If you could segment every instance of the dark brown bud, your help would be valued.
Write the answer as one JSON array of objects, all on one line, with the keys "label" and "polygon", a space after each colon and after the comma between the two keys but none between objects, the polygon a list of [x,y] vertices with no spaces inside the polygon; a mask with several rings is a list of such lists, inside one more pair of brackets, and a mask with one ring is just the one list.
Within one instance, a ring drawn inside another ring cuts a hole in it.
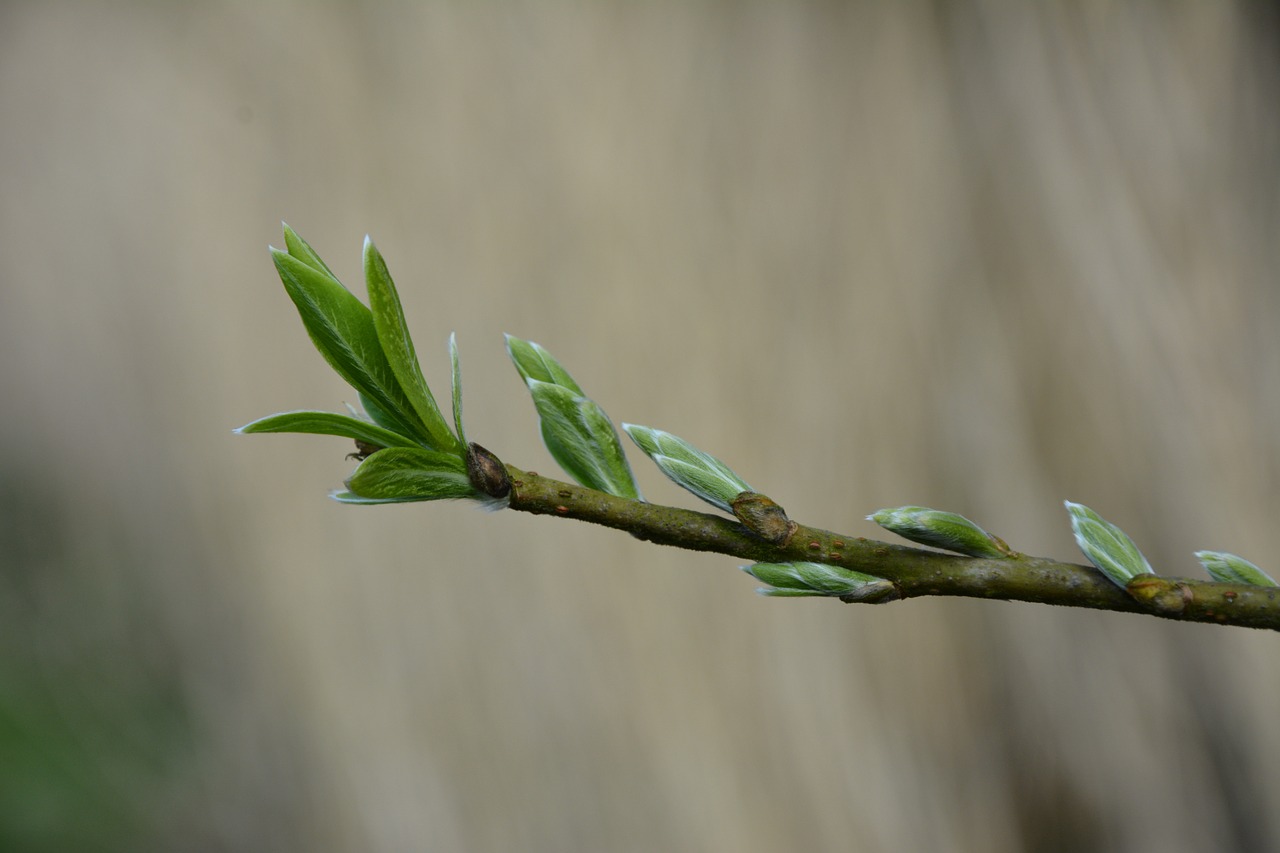
[{"label": "dark brown bud", "polygon": [[510,493],[512,486],[510,478],[503,463],[491,452],[474,442],[469,444],[466,456],[466,462],[469,480],[472,486],[482,493],[493,498],[504,498]]},{"label": "dark brown bud", "polygon": [[357,448],[356,452],[348,454],[345,458],[361,461],[379,450],[383,449],[382,447],[359,439],[355,439],[355,443]]},{"label": "dark brown bud", "polygon": [[846,603],[861,603],[878,604],[887,603],[901,599],[901,593],[893,583],[885,580],[879,580],[865,585],[854,591],[844,595],[839,596],[840,600]]},{"label": "dark brown bud", "polygon": [[784,543],[798,526],[788,518],[784,510],[771,499],[764,495],[752,492],[742,492],[731,501],[731,507],[735,516],[752,532],[769,542],[780,544]]}]

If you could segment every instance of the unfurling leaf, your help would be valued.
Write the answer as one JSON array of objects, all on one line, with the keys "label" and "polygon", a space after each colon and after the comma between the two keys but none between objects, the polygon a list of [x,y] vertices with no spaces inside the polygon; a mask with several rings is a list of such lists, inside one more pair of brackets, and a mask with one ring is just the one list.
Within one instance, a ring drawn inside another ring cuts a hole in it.
[{"label": "unfurling leaf", "polygon": [[780,597],[822,596],[827,597],[849,597],[861,601],[877,601],[890,600],[889,595],[895,591],[892,583],[879,578],[833,565],[801,561],[781,563],[754,563],[741,569],[770,587],[756,590],[762,595]]},{"label": "unfurling leaf", "polygon": [[1222,582],[1248,584],[1261,586],[1274,587],[1278,585],[1272,577],[1253,563],[1236,555],[1225,552],[1203,550],[1195,552],[1195,555],[1213,579]]},{"label": "unfurling leaf", "polygon": [[274,263],[282,282],[316,348],[337,373],[372,404],[365,407],[381,426],[431,445],[433,440],[414,412],[385,356],[369,309],[339,282],[305,242],[285,224],[285,240],[288,252],[271,248]]},{"label": "unfurling leaf", "polygon": [[598,404],[584,395],[582,390],[563,367],[540,346],[507,335],[507,348],[514,364],[527,385],[539,416],[543,441],[553,458],[575,481],[587,487],[632,500],[640,500],[640,493],[613,424]]},{"label": "unfurling leaf", "polygon": [[508,353],[521,376],[525,381],[536,380],[561,386],[571,391],[578,396],[586,395],[560,363],[536,342],[522,340],[507,334],[506,341]]},{"label": "unfurling leaf", "polygon": [[458,438],[454,436],[439,409],[422,373],[405,319],[399,297],[384,260],[370,238],[366,237],[364,245],[364,268],[372,318],[376,334],[391,371],[416,415],[419,422],[430,438],[430,446],[436,449],[463,452]]},{"label": "unfurling leaf", "polygon": [[954,513],[940,511],[918,506],[905,506],[879,510],[866,518],[909,540],[974,557],[998,558],[1010,556],[1007,548],[1002,548],[1001,543],[969,519]]},{"label": "unfurling leaf", "polygon": [[[397,418],[386,411],[369,396],[363,393],[359,393],[358,398],[361,406],[366,414],[374,423],[396,432]],[[421,446],[423,442],[421,438],[417,443]]]},{"label": "unfurling leaf", "polygon": [[451,332],[449,340],[449,347],[451,367],[451,386],[452,408],[456,433],[457,437],[462,444],[467,444],[463,423],[462,412],[462,397],[460,359],[455,334]]},{"label": "unfurling leaf", "polygon": [[1125,587],[1132,578],[1143,574],[1154,574],[1150,565],[1134,543],[1120,528],[1108,522],[1087,506],[1067,501],[1065,505],[1069,513],[1075,537],[1079,547],[1088,559],[1119,587]]},{"label": "unfurling leaf", "polygon": [[310,245],[304,240],[286,223],[282,223],[282,228],[287,254],[302,262],[313,269],[337,281],[337,278]]},{"label": "unfurling leaf", "polygon": [[260,418],[233,431],[239,434],[272,433],[289,433],[322,434],[349,438],[380,447],[419,447],[415,440],[356,417],[321,411],[291,411]]},{"label": "unfurling leaf", "polygon": [[730,513],[734,512],[732,502],[739,494],[754,491],[727,466],[714,457],[694,447],[683,439],[664,431],[644,426],[624,423],[622,427],[633,440],[671,480],[700,498]]},{"label": "unfurling leaf", "polygon": [[363,461],[347,481],[348,492],[337,493],[333,497],[339,501],[351,503],[382,503],[437,500],[442,499],[479,499],[484,497],[471,485],[465,461],[455,453],[431,450],[393,447],[378,451]]}]

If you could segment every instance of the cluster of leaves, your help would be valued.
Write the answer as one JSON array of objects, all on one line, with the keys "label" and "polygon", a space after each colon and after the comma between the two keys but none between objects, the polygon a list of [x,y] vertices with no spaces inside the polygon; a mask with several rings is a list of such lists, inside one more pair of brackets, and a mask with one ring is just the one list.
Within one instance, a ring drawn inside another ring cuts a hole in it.
[{"label": "cluster of leaves", "polygon": [[[381,255],[367,237],[364,246],[364,271],[369,299],[368,308],[341,284],[310,246],[285,225],[285,250],[271,249],[281,279],[315,345],[334,370],[355,389],[364,412],[291,411],[263,418],[239,428],[240,433],[288,432],[329,434],[356,440],[360,463],[334,499],[347,503],[367,504],[464,498],[498,506],[504,505],[511,486],[502,463],[485,449],[467,442],[463,429],[460,366],[455,337],[449,341],[452,376],[452,424],[444,417],[421,372],[396,289]],[[580,485],[628,500],[644,501],[612,421],[553,356],[538,344],[507,336],[507,351],[533,399],[545,444],[555,461]],[[649,427],[624,422],[622,429],[667,477],[710,505],[734,515],[749,531],[770,542],[783,544],[796,528],[776,502],[756,492],[726,464],[675,435]],[[842,567],[815,562],[757,563],[742,568],[767,586],[757,591],[770,596],[828,596],[850,601],[885,601],[897,597],[893,583]],[[915,506],[878,510],[867,518],[909,540],[975,558],[1015,560],[1023,556],[961,515]],[[1155,577],[1150,565],[1127,534],[1084,505],[1066,502],[1077,543],[1091,562],[1118,586],[1131,591],[1134,579]],[[1273,587],[1277,582],[1252,563],[1225,552],[1201,551],[1196,555],[1214,580]]]},{"label": "cluster of leaves", "polygon": [[372,504],[454,498],[487,499],[469,480],[462,417],[460,366],[455,339],[451,336],[453,426],[445,419],[421,372],[396,289],[383,259],[370,239],[365,239],[363,256],[369,308],[351,293],[304,240],[285,224],[285,250],[270,249],[277,271],[315,346],[334,370],[355,389],[365,413],[340,414],[320,411],[292,411],[265,417],[237,429],[244,434],[282,432],[324,434],[355,439],[362,460],[346,484],[347,490],[332,494],[341,502]]}]

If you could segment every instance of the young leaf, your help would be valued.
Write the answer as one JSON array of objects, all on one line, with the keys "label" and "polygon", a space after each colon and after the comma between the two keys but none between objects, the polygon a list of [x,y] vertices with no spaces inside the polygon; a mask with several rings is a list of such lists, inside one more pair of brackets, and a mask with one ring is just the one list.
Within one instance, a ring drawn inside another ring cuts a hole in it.
[{"label": "young leaf", "polygon": [[757,589],[760,594],[770,596],[824,596],[835,597],[854,594],[871,584],[891,584],[879,578],[833,565],[811,562],[761,563],[740,567],[744,571],[773,589]]},{"label": "young leaf", "polygon": [[431,439],[431,445],[437,449],[461,451],[463,447],[451,432],[423,376],[407,326],[398,294],[384,260],[370,238],[366,237],[364,245],[364,269],[374,327],[384,355],[399,385]]},{"label": "young leaf", "polygon": [[1088,559],[1118,586],[1125,587],[1132,578],[1143,574],[1154,574],[1152,568],[1132,540],[1119,528],[1104,519],[1087,506],[1067,501],[1065,505],[1070,515],[1074,534],[1079,547]]},{"label": "young leaf", "polygon": [[295,306],[312,341],[331,367],[363,396],[371,400],[384,417],[378,422],[389,429],[430,443],[433,439],[417,420],[382,350],[370,311],[334,277],[283,251],[272,249],[273,259],[282,282]]},{"label": "young leaf", "polygon": [[256,420],[235,430],[239,434],[270,433],[291,433],[322,434],[350,438],[381,447],[419,447],[418,443],[412,439],[359,418],[321,411],[293,411],[273,415]]},{"label": "young leaf", "polygon": [[1010,556],[991,535],[968,519],[957,514],[939,511],[917,506],[881,509],[866,518],[909,540],[974,557],[1000,558]]},{"label": "young leaf", "polygon": [[[482,497],[471,485],[464,460],[454,453],[414,448],[389,448],[377,452],[365,459],[346,482],[349,492],[363,502],[396,502],[472,498]],[[340,492],[335,498],[342,500]]]},{"label": "young leaf", "polygon": [[622,427],[633,440],[671,480],[704,500],[730,513],[734,512],[732,502],[740,493],[754,491],[741,478],[716,458],[694,447],[682,439],[664,431],[634,424],[623,423]]},{"label": "young leaf", "polygon": [[284,237],[288,254],[316,270],[325,274],[337,281],[336,277],[310,245],[292,230],[287,223],[282,223]]},{"label": "young leaf", "polygon": [[374,423],[393,431],[398,431],[397,419],[379,406],[374,400],[364,393],[358,393],[358,398],[365,413]]},{"label": "young leaf", "polygon": [[519,339],[509,335],[505,335],[508,352],[520,375],[526,382],[533,380],[559,385],[571,391],[578,396],[586,395],[564,368],[546,350],[536,343]]},{"label": "young leaf", "polygon": [[449,340],[449,347],[451,366],[452,409],[456,434],[461,444],[468,445],[463,425],[460,359],[455,334],[451,332]]},{"label": "young leaf", "polygon": [[556,462],[579,484],[617,496],[635,500],[642,499],[613,424],[598,404],[586,397],[581,388],[555,359],[538,344],[506,335],[508,353],[528,388],[540,417],[541,433],[545,444]]},{"label": "young leaf", "polygon": [[1253,563],[1233,554],[1222,552],[1202,550],[1195,552],[1195,555],[1213,579],[1222,582],[1248,584],[1271,587],[1279,585],[1273,578]]},{"label": "young leaf", "polygon": [[640,499],[640,494],[612,423],[597,404],[565,387],[529,378],[527,385],[540,418],[540,427],[544,443],[554,459],[575,481],[585,486],[617,496],[635,500]]},{"label": "young leaf", "polygon": [[406,500],[386,499],[374,499],[361,497],[348,490],[333,490],[329,496],[335,501],[346,504],[357,505],[378,505],[407,502]]}]

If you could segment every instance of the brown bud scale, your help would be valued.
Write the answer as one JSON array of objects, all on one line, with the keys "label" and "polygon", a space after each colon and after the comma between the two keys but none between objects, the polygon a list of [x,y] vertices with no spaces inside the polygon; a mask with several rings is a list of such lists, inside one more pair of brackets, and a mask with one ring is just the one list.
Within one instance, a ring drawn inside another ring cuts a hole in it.
[{"label": "brown bud scale", "polygon": [[473,442],[467,447],[466,462],[469,481],[475,489],[492,498],[504,498],[510,493],[512,484],[504,464],[492,452]]}]

